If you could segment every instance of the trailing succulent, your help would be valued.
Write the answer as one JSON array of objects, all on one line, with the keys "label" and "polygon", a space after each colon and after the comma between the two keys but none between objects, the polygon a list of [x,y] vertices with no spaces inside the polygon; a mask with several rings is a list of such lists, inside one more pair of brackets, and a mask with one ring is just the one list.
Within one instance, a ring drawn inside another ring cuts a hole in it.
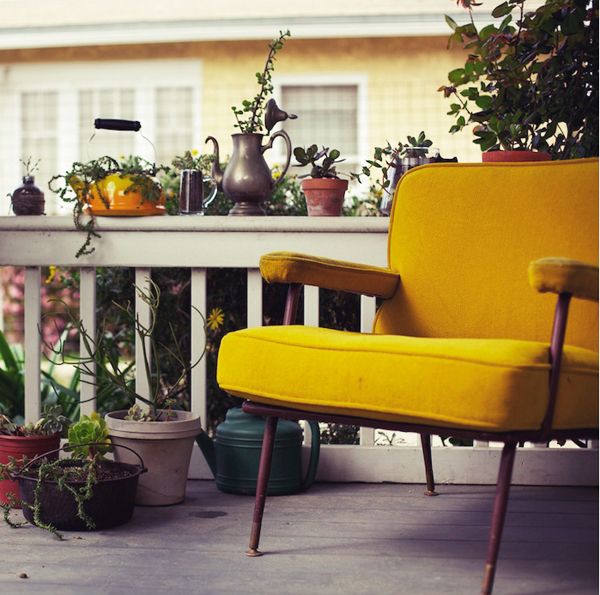
[{"label": "trailing succulent", "polygon": [[80,465],[71,465],[68,460],[43,458],[38,461],[18,460],[11,458],[8,464],[0,464],[0,480],[22,474],[36,479],[33,503],[29,503],[9,495],[7,503],[1,505],[5,522],[14,529],[26,524],[26,522],[14,522],[10,517],[11,509],[15,507],[28,508],[32,513],[34,525],[50,532],[59,539],[63,538],[54,526],[42,520],[42,494],[45,481],[55,481],[59,490],[69,493],[77,503],[77,515],[90,530],[95,528],[94,521],[85,513],[85,503],[93,497],[94,487],[98,483],[99,466],[110,446],[106,424],[99,414],[93,413],[89,416],[84,416],[69,428],[68,443],[63,450],[73,452],[73,457],[82,461]]},{"label": "trailing succulent", "polygon": [[111,207],[108,198],[97,184],[109,175],[117,174],[122,178],[127,179],[131,182],[124,192],[136,192],[140,194],[143,202],[147,201],[156,204],[162,196],[162,187],[156,178],[161,172],[166,173],[170,171],[168,167],[151,163],[138,156],[130,156],[119,161],[109,156],[103,156],[87,162],[74,162],[67,172],[52,177],[48,183],[49,189],[67,204],[72,204],[74,221],[77,229],[86,232],[86,240],[76,253],[76,257],[93,253],[95,248],[91,246],[92,238],[101,238],[96,229],[96,220],[93,214],[87,207],[93,195],[97,195],[107,208]]}]

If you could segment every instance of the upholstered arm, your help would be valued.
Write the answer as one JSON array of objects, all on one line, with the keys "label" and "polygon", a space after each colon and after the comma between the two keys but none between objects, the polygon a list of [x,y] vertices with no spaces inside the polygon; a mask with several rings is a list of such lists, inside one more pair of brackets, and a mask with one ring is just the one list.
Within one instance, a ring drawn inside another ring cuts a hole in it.
[{"label": "upholstered arm", "polygon": [[599,293],[599,271],[598,266],[571,259],[553,257],[555,258],[544,258],[531,262],[529,266],[529,281],[531,286],[539,292],[550,292],[559,294],[566,293],[582,299],[598,301]]},{"label": "upholstered arm", "polygon": [[385,268],[323,258],[304,254],[288,252],[273,252],[262,256],[260,260],[260,270],[263,277],[268,283],[293,283],[317,286],[323,288],[385,298],[389,298],[396,292],[400,279],[399,274]]}]

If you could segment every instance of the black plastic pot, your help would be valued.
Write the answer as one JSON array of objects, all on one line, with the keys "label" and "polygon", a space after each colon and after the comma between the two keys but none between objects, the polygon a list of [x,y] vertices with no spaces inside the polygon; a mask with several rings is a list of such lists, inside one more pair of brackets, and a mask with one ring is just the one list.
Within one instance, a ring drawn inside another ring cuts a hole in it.
[{"label": "black plastic pot", "polygon": [[[93,497],[84,503],[84,511],[95,524],[94,530],[106,529],[124,524],[132,518],[139,475],[146,470],[143,466],[104,460],[100,464],[125,473],[125,477],[100,480],[93,486]],[[60,531],[86,531],[91,530],[77,514],[77,504],[72,494],[67,490],[60,490],[56,481],[43,479],[40,497],[40,519],[43,523],[50,524]],[[31,506],[23,506],[23,513],[26,520],[34,524],[34,515],[31,507],[34,503],[37,478],[25,475],[21,472],[14,477],[18,480],[22,501]],[[83,466],[84,462],[74,459],[66,459],[59,462],[60,466]],[[83,486],[83,482],[68,482],[69,486],[77,489]]]}]

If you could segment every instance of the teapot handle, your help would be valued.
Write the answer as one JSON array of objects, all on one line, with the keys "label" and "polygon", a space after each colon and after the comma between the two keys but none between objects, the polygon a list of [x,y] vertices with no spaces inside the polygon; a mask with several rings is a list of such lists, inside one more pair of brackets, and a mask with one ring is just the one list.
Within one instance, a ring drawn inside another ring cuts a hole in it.
[{"label": "teapot handle", "polygon": [[318,422],[312,420],[307,422],[311,431],[311,450],[309,462],[305,477],[303,481],[300,489],[304,490],[309,488],[315,480],[318,466],[320,451],[320,430]]},{"label": "teapot handle", "polygon": [[290,165],[291,158],[292,152],[292,148],[291,141],[287,133],[283,130],[279,130],[272,134],[268,143],[261,148],[261,153],[263,153],[268,149],[272,147],[273,142],[275,138],[280,137],[284,139],[286,145],[287,153],[287,158],[285,166],[278,179],[274,182],[273,188],[277,187],[283,180],[286,173]]}]

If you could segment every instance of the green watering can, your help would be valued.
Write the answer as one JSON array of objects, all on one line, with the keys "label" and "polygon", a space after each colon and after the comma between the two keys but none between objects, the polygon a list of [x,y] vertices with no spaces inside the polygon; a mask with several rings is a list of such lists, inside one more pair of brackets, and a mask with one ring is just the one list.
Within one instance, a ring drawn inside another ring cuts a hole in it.
[{"label": "green watering can", "polygon": [[[212,471],[218,488],[221,492],[254,495],[256,491],[256,486],[265,422],[265,418],[244,413],[241,408],[237,407],[228,411],[224,422],[217,427],[214,443],[204,431],[197,437],[196,441]],[[302,451],[303,431],[296,421],[281,419],[278,421],[273,454],[271,472],[267,491],[267,495],[280,495],[291,494],[308,488],[314,481],[317,470],[320,448],[318,423],[313,421],[308,422],[311,428],[312,442],[309,464],[304,479],[302,475]]]}]

